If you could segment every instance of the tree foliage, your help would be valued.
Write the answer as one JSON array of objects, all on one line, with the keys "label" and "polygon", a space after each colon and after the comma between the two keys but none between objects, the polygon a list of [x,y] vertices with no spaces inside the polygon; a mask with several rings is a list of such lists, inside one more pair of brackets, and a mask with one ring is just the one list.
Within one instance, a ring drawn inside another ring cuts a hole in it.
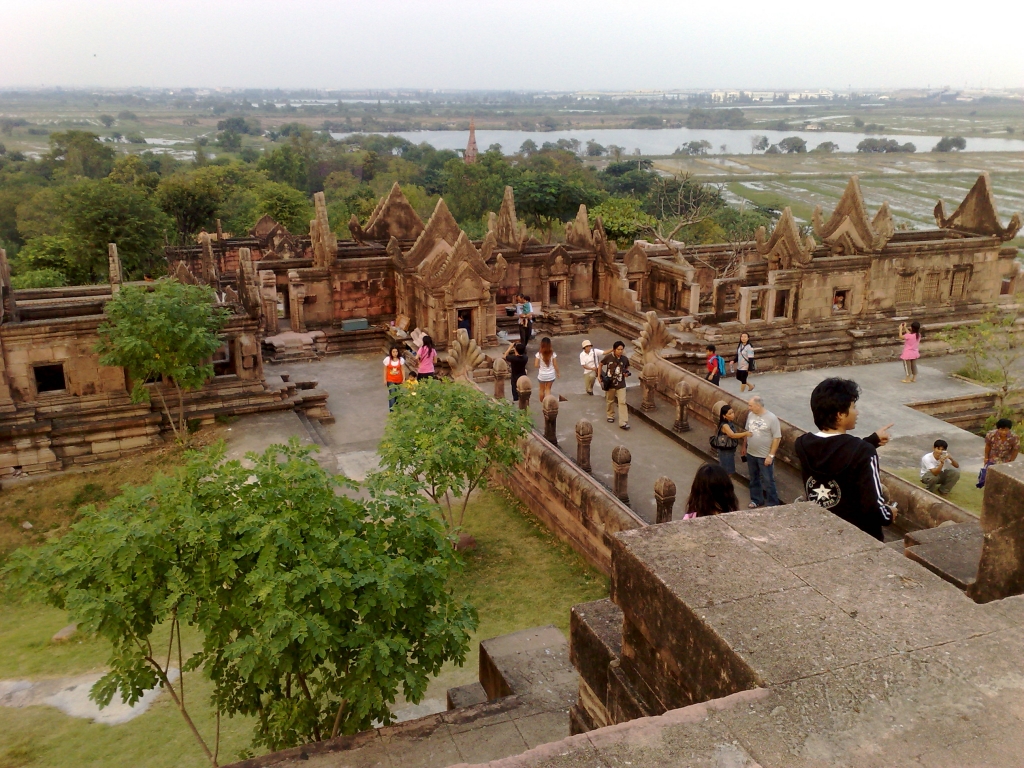
[{"label": "tree foliage", "polygon": [[958,373],[972,379],[996,386],[1003,398],[1020,383],[1016,365],[1024,358],[1024,343],[1020,341],[1016,315],[994,313],[986,316],[978,323],[958,326],[943,332],[941,337],[952,347],[966,356],[966,364]]},{"label": "tree foliage", "polygon": [[[65,536],[40,548],[16,552],[6,570],[20,583],[40,589],[50,604],[68,611],[83,629],[111,643],[110,670],[94,687],[90,696],[104,707],[117,691],[126,702],[136,702],[146,689],[162,683],[213,766],[218,762],[218,736],[200,734],[194,722],[195,701],[185,698],[185,674],[173,686],[167,677],[170,666],[199,671],[214,684],[210,704],[220,715],[254,716],[253,746],[272,750],[359,731],[393,719],[388,707],[400,691],[409,701],[420,701],[430,678],[448,661],[463,662],[477,619],[472,608],[452,595],[448,581],[459,565],[452,544],[424,498],[405,485],[398,494],[372,488],[368,500],[355,500],[337,492],[338,485],[294,438],[288,446],[277,445],[239,461],[224,461],[224,446],[189,454],[184,467],[141,488],[128,487],[103,510],[87,507]],[[202,636],[202,649],[189,659],[181,656],[181,630],[189,625]],[[162,624],[171,626],[168,648],[153,645],[154,631]]]},{"label": "tree foliage", "polygon": [[98,328],[99,339],[97,349],[102,365],[125,367],[133,383],[132,398],[135,403],[150,399],[146,382],[162,379],[173,384],[178,396],[178,416],[176,425],[159,384],[155,387],[176,437],[185,435],[183,391],[195,390],[215,374],[209,358],[223,345],[219,333],[227,320],[228,310],[214,305],[215,297],[209,286],[188,285],[166,277],[150,286],[124,286],[105,306],[105,323]]},{"label": "tree foliage", "polygon": [[[475,388],[462,384],[425,378],[403,394],[389,416],[378,452],[381,458],[381,476],[386,483],[388,478],[408,477],[423,484],[425,492],[438,506],[442,519],[451,531],[461,526],[470,494],[475,490],[485,486],[490,472],[509,468],[522,458],[518,443],[532,428],[532,422],[524,412],[514,408],[512,402],[488,398]],[[454,502],[461,498],[461,507]]]},{"label": "tree foliage", "polygon": [[69,130],[71,131],[49,134],[50,150],[47,158],[69,176],[81,176],[94,179],[103,178],[109,173],[113,165],[116,153],[112,147],[101,142],[97,135],[86,131]]},{"label": "tree foliage", "polygon": [[947,137],[943,136],[940,140],[931,150],[933,152],[939,152],[962,151],[966,149],[966,140],[962,137]]},{"label": "tree foliage", "polygon": [[645,234],[648,228],[656,226],[657,220],[642,210],[640,201],[633,198],[623,198],[609,197],[601,203],[589,210],[590,225],[595,227],[597,219],[601,219],[605,232],[623,247]]}]

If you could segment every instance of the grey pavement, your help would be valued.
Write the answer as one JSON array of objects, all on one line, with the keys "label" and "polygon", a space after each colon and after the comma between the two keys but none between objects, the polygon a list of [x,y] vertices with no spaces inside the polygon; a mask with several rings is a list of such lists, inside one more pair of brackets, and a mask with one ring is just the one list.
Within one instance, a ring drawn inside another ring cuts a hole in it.
[{"label": "grey pavement", "polygon": [[[899,361],[788,372],[756,374],[749,379],[756,386],[754,394],[763,395],[767,408],[783,419],[806,431],[816,431],[809,405],[811,391],[823,379],[834,376],[856,380],[863,392],[857,406],[860,416],[855,434],[864,438],[875,430],[892,423],[890,443],[879,450],[881,464],[888,469],[917,468],[923,455],[931,450],[934,439],[943,438],[950,444],[950,453],[959,460],[966,474],[978,472],[983,462],[984,438],[909,407],[908,403],[988,392],[985,388],[950,377],[947,372],[949,359],[939,358],[940,364],[934,365],[926,358],[919,361],[917,383],[902,384],[903,368]],[[721,382],[723,388],[739,396],[739,383],[730,376]]]}]

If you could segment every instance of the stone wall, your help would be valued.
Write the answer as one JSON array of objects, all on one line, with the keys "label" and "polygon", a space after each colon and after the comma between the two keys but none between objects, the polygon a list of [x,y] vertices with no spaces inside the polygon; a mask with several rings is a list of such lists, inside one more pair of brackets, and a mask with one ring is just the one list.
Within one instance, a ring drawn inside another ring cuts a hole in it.
[{"label": "stone wall", "polygon": [[615,533],[647,526],[645,522],[588,474],[582,470],[535,431],[522,444],[524,459],[513,469],[498,479],[527,506],[530,511],[558,536],[567,542],[592,565],[608,575],[611,568],[611,539]]}]

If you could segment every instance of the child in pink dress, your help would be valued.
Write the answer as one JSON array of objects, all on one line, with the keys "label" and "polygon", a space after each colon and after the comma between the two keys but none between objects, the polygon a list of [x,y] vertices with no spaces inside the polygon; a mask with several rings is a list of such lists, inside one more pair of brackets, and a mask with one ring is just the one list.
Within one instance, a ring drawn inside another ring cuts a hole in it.
[{"label": "child in pink dress", "polygon": [[901,323],[899,331],[904,343],[901,359],[904,364],[906,376],[901,383],[915,383],[917,372],[916,362],[920,355],[919,348],[921,337],[920,329],[922,325],[917,321],[913,321],[908,329],[906,323]]}]

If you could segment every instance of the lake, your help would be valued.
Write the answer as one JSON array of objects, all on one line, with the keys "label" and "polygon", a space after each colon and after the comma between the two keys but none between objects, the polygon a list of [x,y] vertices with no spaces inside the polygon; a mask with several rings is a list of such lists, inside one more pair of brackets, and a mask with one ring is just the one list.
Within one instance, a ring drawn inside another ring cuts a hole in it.
[{"label": "lake", "polygon": [[[584,145],[592,139],[605,146],[616,145],[623,147],[628,155],[639,149],[643,155],[671,155],[676,148],[691,141],[706,140],[712,144],[710,154],[750,154],[752,136],[765,135],[772,144],[790,136],[799,136],[807,141],[809,150],[826,141],[838,144],[840,152],[856,152],[856,145],[865,138],[889,138],[901,143],[913,142],[919,152],[927,152],[940,140],[940,136],[886,133],[867,135],[847,132],[704,129],[673,128],[667,129],[593,129],[538,132],[511,130],[477,130],[477,143],[481,152],[494,143],[500,144],[506,154],[515,153],[526,139],[532,139],[539,147],[545,142],[555,142],[561,139],[577,139]],[[449,131],[426,130],[393,133],[414,143],[426,142],[438,149],[465,149],[468,139],[468,131]],[[1024,152],[1024,139],[996,138],[967,138],[967,151],[994,152]],[[332,137],[339,139],[350,134],[332,133]]]}]

